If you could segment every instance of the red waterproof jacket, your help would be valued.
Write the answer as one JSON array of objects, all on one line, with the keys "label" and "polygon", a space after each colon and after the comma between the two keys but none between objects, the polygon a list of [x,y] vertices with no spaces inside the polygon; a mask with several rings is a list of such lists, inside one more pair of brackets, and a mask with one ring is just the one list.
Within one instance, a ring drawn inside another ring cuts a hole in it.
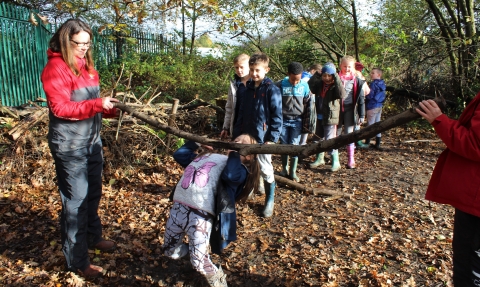
[{"label": "red waterproof jacket", "polygon": [[46,96],[50,113],[49,132],[48,137],[50,148],[55,151],[65,151],[78,149],[92,144],[100,140],[99,132],[101,127],[102,113],[104,113],[107,117],[115,115],[116,110],[112,109],[108,111],[103,110],[99,87],[99,77],[96,71],[87,71],[85,65],[85,59],[77,58],[77,63],[81,72],[81,76],[76,76],[67,65],[60,54],[49,49],[47,52],[48,57],[48,61],[42,73],[41,78]]},{"label": "red waterproof jacket", "polygon": [[454,120],[450,119],[444,114],[436,118],[432,124],[441,140],[446,144],[447,148],[440,156],[433,172],[426,194],[426,199],[443,204],[448,204],[464,212],[480,217],[480,105],[480,92],[468,105],[458,120]]}]

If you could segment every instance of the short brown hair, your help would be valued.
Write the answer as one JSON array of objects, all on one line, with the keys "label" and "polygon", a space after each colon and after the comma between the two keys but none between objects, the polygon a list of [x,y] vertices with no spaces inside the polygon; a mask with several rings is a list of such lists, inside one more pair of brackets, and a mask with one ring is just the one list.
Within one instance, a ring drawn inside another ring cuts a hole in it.
[{"label": "short brown hair", "polygon": [[309,71],[314,70],[320,72],[321,72],[322,68],[322,65],[318,64],[314,64],[309,67]]},{"label": "short brown hair", "polygon": [[381,77],[383,73],[383,70],[380,68],[374,67],[372,70],[372,71],[375,70],[380,74]]},{"label": "short brown hair", "polygon": [[270,66],[269,65],[269,58],[265,53],[261,52],[256,52],[250,57],[249,61],[249,65],[251,66],[259,64],[263,64],[266,67]]},{"label": "short brown hair", "polygon": [[[60,27],[52,37],[49,43],[49,47],[52,51],[61,53],[63,59],[75,75],[80,76],[80,71],[77,65],[77,62],[73,52],[71,41],[72,37],[77,34],[83,31],[88,33],[90,36],[90,41],[93,41],[93,36],[92,31],[88,25],[82,21],[78,19],[70,19],[63,23]],[[92,71],[94,68],[92,50],[90,47],[85,55],[86,63],[86,67],[87,71]]]},{"label": "short brown hair", "polygon": [[242,53],[243,54],[240,54],[234,58],[233,63],[235,64],[240,62],[247,61],[250,59],[250,56],[246,54]]}]

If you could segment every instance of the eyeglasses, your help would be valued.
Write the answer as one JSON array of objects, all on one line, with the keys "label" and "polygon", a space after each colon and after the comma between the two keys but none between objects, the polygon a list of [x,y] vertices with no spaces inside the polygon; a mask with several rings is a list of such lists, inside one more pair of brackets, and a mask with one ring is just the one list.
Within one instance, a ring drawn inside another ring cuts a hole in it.
[{"label": "eyeglasses", "polygon": [[73,40],[69,40],[72,42],[76,44],[78,48],[79,47],[90,47],[94,44],[91,42],[83,43],[77,42]]}]

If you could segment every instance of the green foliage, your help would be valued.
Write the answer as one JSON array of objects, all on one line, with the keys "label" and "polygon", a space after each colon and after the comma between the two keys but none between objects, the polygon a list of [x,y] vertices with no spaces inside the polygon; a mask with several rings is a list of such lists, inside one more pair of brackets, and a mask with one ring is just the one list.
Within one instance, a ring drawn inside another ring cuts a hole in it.
[{"label": "green foliage", "polygon": [[177,136],[176,141],[176,146],[178,150],[181,146],[182,147],[185,143],[185,139],[181,138],[178,138]]},{"label": "green foliage", "polygon": [[[123,64],[124,68],[124,78],[131,74],[131,91],[138,97],[144,94],[150,87],[158,92],[162,92],[161,96],[157,99],[164,102],[169,101],[173,98],[177,98],[184,103],[191,101],[198,95],[202,100],[209,101],[227,93],[228,89],[228,80],[230,77],[229,73],[231,64],[225,63],[225,60],[208,57],[203,57],[195,55],[189,55],[185,56],[180,53],[158,54],[140,53],[128,53],[119,63],[106,66],[97,67],[102,79],[118,79]],[[102,89],[112,89],[112,81],[102,80]],[[125,91],[128,80],[122,80],[116,91]]]},{"label": "green foliage", "polygon": [[212,48],[215,46],[214,44],[208,35],[209,34],[203,34],[203,35],[199,37],[195,43],[196,48],[197,47],[201,47]]}]

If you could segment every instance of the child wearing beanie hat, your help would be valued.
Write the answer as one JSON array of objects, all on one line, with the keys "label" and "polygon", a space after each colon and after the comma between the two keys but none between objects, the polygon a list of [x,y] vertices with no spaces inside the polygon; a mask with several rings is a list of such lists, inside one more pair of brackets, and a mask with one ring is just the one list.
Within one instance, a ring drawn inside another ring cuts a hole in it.
[{"label": "child wearing beanie hat", "polygon": [[[346,97],[346,93],[335,67],[332,63],[326,63],[321,70],[322,74],[316,73],[308,83],[312,92],[315,93],[315,103],[317,114],[317,122],[314,140],[318,141],[326,139],[331,139],[336,137],[336,127],[339,122],[339,119],[342,100]],[[332,161],[331,171],[337,171],[340,167],[338,152],[338,150],[330,150]],[[325,153],[323,152],[316,155],[316,160],[310,164],[311,169],[326,163],[324,159]]]}]

